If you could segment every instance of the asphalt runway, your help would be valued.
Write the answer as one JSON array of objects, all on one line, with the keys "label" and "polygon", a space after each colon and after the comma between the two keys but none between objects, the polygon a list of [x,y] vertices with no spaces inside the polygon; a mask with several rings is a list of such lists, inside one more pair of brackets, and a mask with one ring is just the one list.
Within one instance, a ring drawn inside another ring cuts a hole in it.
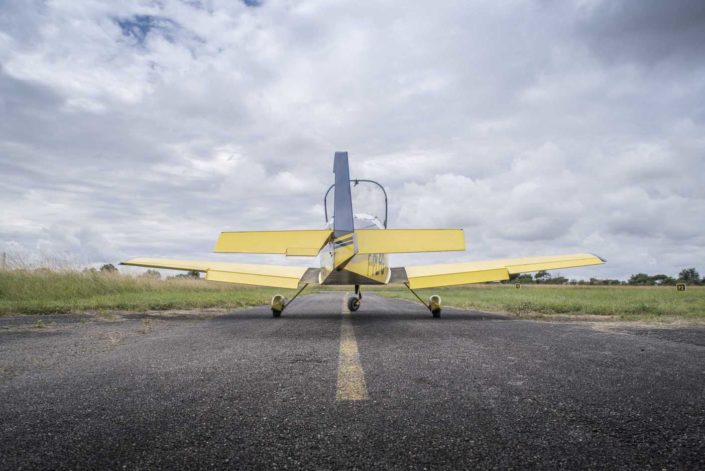
[{"label": "asphalt runway", "polygon": [[523,321],[474,312],[446,309],[438,320],[418,304],[365,294],[360,312],[344,313],[341,291],[301,297],[276,320],[266,306],[229,313],[197,313],[43,316],[45,328],[33,327],[37,317],[0,317],[0,468],[88,469],[215,468],[481,468],[705,468],[705,329],[701,327],[657,327],[632,324]]}]

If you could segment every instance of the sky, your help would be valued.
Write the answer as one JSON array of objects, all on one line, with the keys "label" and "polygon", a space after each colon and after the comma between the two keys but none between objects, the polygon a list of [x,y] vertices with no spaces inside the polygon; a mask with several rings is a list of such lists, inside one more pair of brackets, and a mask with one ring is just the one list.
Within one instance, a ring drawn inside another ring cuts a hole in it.
[{"label": "sky", "polygon": [[312,259],[212,254],[219,231],[323,228],[323,197],[332,180],[333,152],[349,151],[352,177],[376,179],[388,189],[390,228],[460,227],[465,230],[467,253],[392,256],[392,266],[592,251],[608,260],[607,265],[560,271],[571,278],[625,278],[636,272],[676,274],[687,266],[705,272],[705,6],[702,0],[648,0],[367,2],[246,0],[101,1],[95,0],[0,0],[0,250],[31,264],[54,259],[92,266],[142,256],[316,265]]}]

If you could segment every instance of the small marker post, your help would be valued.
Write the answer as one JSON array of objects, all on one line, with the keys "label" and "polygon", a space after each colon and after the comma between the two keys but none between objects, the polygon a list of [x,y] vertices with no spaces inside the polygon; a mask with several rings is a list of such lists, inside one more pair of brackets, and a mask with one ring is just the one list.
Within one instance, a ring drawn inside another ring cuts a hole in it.
[{"label": "small marker post", "polygon": [[686,291],[686,284],[684,283],[677,283],[676,286],[677,291]]}]

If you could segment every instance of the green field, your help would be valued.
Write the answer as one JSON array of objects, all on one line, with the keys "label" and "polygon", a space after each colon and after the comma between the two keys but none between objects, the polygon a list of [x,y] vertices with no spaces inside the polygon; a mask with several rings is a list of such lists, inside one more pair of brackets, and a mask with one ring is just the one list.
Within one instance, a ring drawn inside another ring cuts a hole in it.
[{"label": "green field", "polygon": [[135,311],[210,308],[221,308],[228,309],[269,303],[272,295],[277,292],[287,295],[291,291],[237,286],[191,279],[173,278],[165,280],[134,277],[119,274],[87,273],[72,271],[41,270],[14,270],[0,271],[0,315],[17,313],[31,314],[59,313],[107,310],[130,310]]},{"label": "green field", "polygon": [[[556,317],[569,316],[577,319],[583,316],[602,316],[623,320],[688,320],[705,319],[705,287],[690,287],[684,292],[678,292],[674,286],[661,287],[611,286],[589,286],[523,285],[518,290],[513,284],[475,285],[453,288],[430,289],[417,291],[426,300],[432,293],[442,296],[444,306],[450,306],[492,312],[507,313],[523,317]],[[394,288],[377,293],[385,296],[418,301],[406,288]]]},{"label": "green field", "polygon": [[[295,293],[291,290],[248,287],[180,278],[154,279],[117,274],[39,269],[35,270],[12,270],[0,271],[0,315],[17,314],[42,314],[110,310],[125,310],[136,311],[215,308],[227,309],[266,304],[276,292],[290,297]],[[418,292],[425,299],[431,294],[442,295],[444,305],[493,312],[507,313],[523,317],[550,317],[563,316],[576,319],[586,316],[602,316],[606,318],[625,320],[705,320],[705,287],[690,287],[684,292],[677,292],[675,287],[589,286],[523,285],[519,290],[512,285],[493,284],[424,290]],[[368,288],[362,290],[385,296],[416,301],[412,294],[402,287]],[[311,291],[347,290],[351,291],[351,287],[316,287]]]}]

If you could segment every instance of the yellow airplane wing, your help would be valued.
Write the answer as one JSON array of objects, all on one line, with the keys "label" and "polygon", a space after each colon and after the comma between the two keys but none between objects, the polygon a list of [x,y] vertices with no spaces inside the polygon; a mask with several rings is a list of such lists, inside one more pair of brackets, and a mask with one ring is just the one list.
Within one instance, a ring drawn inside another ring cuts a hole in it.
[{"label": "yellow airplane wing", "polygon": [[186,270],[193,270],[206,273],[206,280],[262,286],[296,289],[301,281],[312,282],[316,280],[317,269],[301,267],[249,264],[245,264],[226,262],[196,261],[173,259],[147,258],[134,258],[121,263],[127,265],[167,269]]},{"label": "yellow airplane wing", "polygon": [[283,254],[289,256],[317,256],[322,247],[327,243],[332,234],[332,230],[297,230],[261,231],[222,232],[213,251],[221,253],[248,253],[271,254]]},{"label": "yellow airplane wing", "polygon": [[479,261],[464,263],[404,267],[406,280],[403,274],[397,278],[401,281],[406,281],[412,289],[436,287],[485,282],[508,280],[510,275],[529,272],[603,264],[605,260],[595,255],[585,253],[565,255]]}]

